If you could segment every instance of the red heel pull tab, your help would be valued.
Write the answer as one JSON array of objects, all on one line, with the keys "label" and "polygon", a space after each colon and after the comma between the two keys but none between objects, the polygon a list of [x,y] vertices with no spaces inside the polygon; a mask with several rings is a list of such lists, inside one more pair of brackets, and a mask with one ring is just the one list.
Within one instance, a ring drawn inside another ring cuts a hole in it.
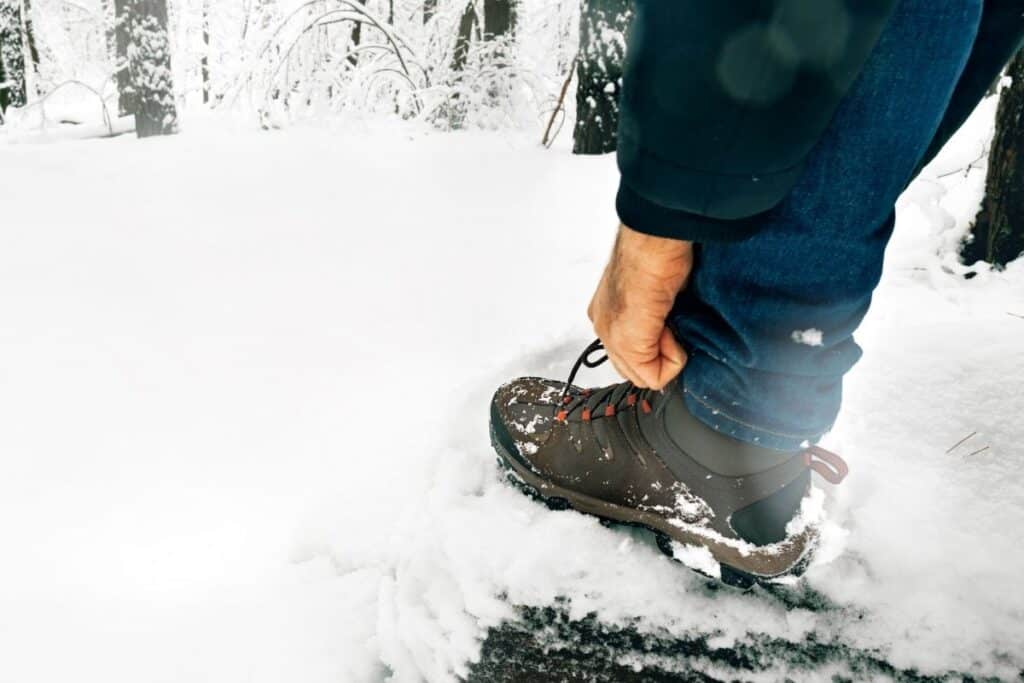
[{"label": "red heel pull tab", "polygon": [[813,446],[803,452],[804,464],[822,477],[831,484],[838,485],[845,479],[849,472],[848,464],[837,454],[817,446]]}]

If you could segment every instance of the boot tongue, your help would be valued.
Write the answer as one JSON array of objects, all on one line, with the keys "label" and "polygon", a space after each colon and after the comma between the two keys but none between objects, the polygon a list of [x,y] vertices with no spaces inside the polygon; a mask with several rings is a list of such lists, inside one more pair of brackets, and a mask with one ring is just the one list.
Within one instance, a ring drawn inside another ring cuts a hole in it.
[{"label": "boot tongue", "polygon": [[[736,477],[753,475],[766,471],[791,460],[800,454],[768,449],[734,439],[716,431],[693,416],[686,406],[681,387],[678,383],[673,383],[660,395],[657,409],[650,415],[640,419],[640,427],[645,439],[652,444],[664,442],[664,438],[658,438],[655,432],[660,431],[682,452],[710,471],[723,476]],[[671,455],[659,453],[663,458]]]}]

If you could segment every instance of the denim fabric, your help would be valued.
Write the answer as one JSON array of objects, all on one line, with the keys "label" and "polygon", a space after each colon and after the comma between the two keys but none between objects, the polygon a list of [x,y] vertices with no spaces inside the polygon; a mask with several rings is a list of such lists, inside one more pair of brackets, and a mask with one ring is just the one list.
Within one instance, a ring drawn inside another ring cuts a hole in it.
[{"label": "denim fabric", "polygon": [[698,419],[717,430],[744,441],[782,450],[795,450],[820,438],[832,426],[841,405],[842,379],[862,355],[852,336],[866,313],[882,270],[884,251],[894,225],[894,204],[933,142],[974,45],[982,13],[982,0],[902,0],[864,69],[810,157],[807,168],[788,197],[764,217],[765,225],[752,237],[742,242],[698,245],[692,282],[676,303],[670,323],[691,356],[681,380],[688,407]]}]

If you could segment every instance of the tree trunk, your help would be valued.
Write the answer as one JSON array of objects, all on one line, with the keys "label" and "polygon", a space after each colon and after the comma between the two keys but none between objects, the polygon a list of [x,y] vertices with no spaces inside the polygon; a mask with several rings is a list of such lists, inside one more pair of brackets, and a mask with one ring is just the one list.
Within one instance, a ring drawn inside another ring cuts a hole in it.
[{"label": "tree trunk", "polygon": [[464,68],[466,64],[474,30],[477,22],[477,18],[474,1],[470,0],[466,6],[459,23],[454,52],[451,67],[453,72],[461,72]]},{"label": "tree trunk", "polygon": [[119,116],[133,115],[137,109],[136,93],[131,80],[130,69],[128,54],[131,11],[133,0],[114,0],[115,21],[114,26],[114,42],[116,81],[119,97]]},{"label": "tree trunk", "polygon": [[[358,47],[361,43],[363,23],[361,19],[354,22],[351,34],[350,46],[350,50]],[[358,63],[358,54],[348,54],[348,60],[352,66],[356,66]],[[361,5],[366,6],[366,0],[357,0]]]},{"label": "tree trunk", "polygon": [[[516,0],[482,0],[482,40],[487,41],[506,37],[511,38],[514,33],[517,21]],[[470,0],[467,4],[459,23],[452,63],[452,71],[461,72],[466,64],[474,32],[480,19],[477,15],[475,2]]]},{"label": "tree trunk", "polygon": [[126,114],[135,114],[137,137],[173,134],[177,129],[177,113],[173,90],[166,0],[115,0],[117,12],[117,48],[119,61],[126,59],[128,68],[118,71],[122,111]]},{"label": "tree trunk", "polygon": [[1024,50],[1008,66],[1007,74],[1012,80],[1012,86],[1003,88],[996,116],[996,130],[989,157],[985,196],[982,206],[972,229],[973,241],[965,246],[963,254],[966,263],[982,260],[1002,266],[1019,257],[1024,251]]},{"label": "tree trunk", "polygon": [[427,25],[436,13],[438,0],[424,0],[423,7],[423,24]]},{"label": "tree trunk", "polygon": [[23,0],[23,13],[25,42],[28,49],[29,57],[31,61],[31,72],[33,76],[34,89],[37,96],[42,95],[42,90],[39,79],[40,67],[40,55],[36,37],[34,24],[32,18],[32,9],[31,0]]},{"label": "tree trunk", "polygon": [[512,36],[516,23],[516,5],[515,0],[483,0],[483,31],[484,41],[499,37]]},{"label": "tree trunk", "polygon": [[209,61],[210,49],[209,0],[204,0],[202,8],[202,33],[203,51],[201,57],[201,71],[203,103],[208,105],[211,99],[210,92],[210,68]]},{"label": "tree trunk", "polygon": [[629,0],[583,0],[580,21],[580,50],[577,68],[577,120],[574,131],[574,154],[601,154],[615,151],[619,109],[619,97],[625,52],[626,36],[631,16]]},{"label": "tree trunk", "polygon": [[27,97],[21,3],[7,1],[0,3],[0,114],[4,113],[8,108],[24,106],[27,102]]}]

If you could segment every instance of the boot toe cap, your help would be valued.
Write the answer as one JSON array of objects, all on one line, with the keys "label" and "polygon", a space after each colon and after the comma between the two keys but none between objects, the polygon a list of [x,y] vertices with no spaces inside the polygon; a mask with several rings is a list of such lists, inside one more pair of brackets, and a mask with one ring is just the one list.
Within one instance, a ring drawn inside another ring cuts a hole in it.
[{"label": "boot toe cap", "polygon": [[549,439],[562,399],[564,384],[546,379],[529,377],[515,380],[500,387],[495,394],[491,406],[491,421],[498,439],[507,450],[514,449],[516,454],[527,458],[538,450]]}]

